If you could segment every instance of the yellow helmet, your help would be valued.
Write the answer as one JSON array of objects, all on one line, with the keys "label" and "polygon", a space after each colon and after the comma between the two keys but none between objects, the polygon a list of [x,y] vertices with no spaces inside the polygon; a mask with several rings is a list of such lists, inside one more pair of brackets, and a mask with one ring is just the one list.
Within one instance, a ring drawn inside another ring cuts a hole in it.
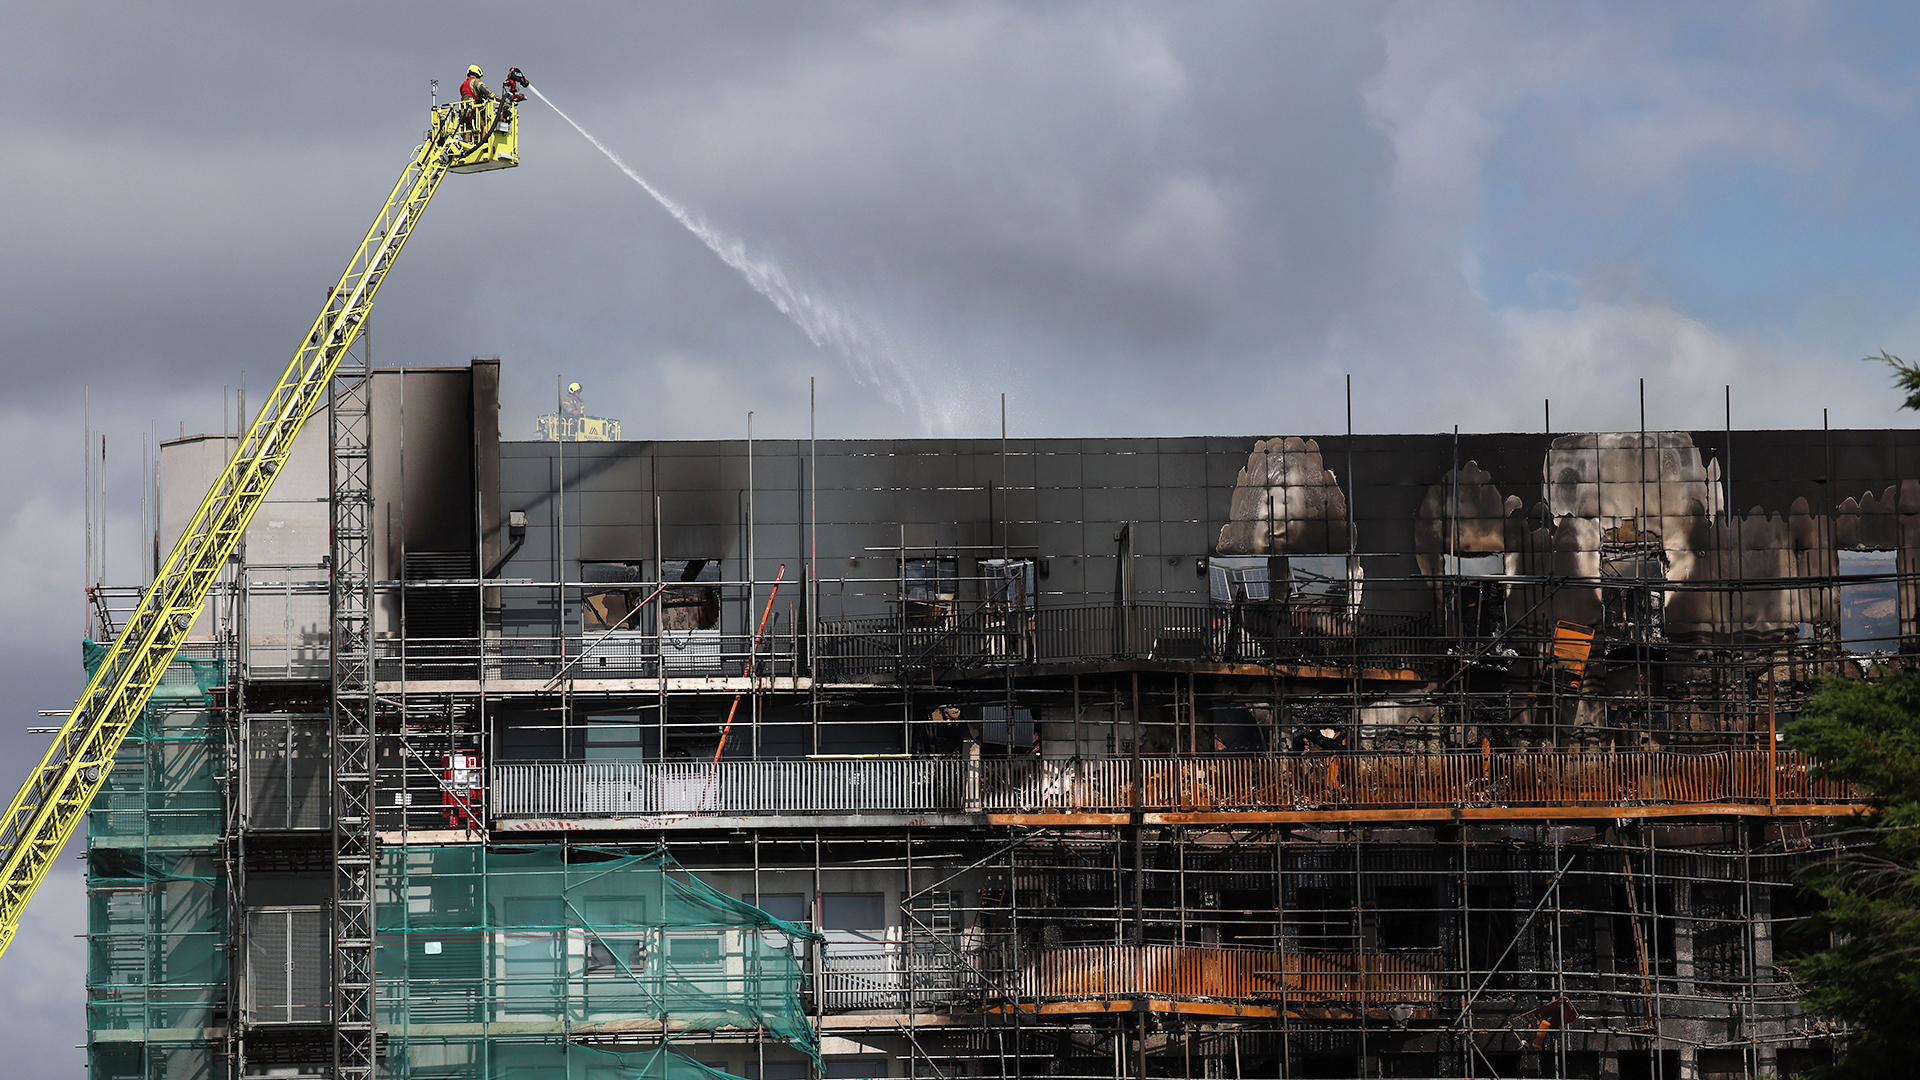
[{"label": "yellow helmet", "polygon": [[484,73],[478,64],[468,66],[467,75],[474,77],[483,77]]}]

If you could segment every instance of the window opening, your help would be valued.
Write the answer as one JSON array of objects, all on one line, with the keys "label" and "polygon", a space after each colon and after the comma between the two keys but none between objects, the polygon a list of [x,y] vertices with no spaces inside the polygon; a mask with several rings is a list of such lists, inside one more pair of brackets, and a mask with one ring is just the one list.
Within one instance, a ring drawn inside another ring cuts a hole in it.
[{"label": "window opening", "polygon": [[595,933],[590,935],[587,951],[586,974],[590,977],[616,977],[628,975],[638,976],[646,973],[651,951],[645,936],[628,933]]},{"label": "window opening", "polygon": [[719,628],[720,592],[717,584],[720,580],[720,561],[716,559],[663,560],[663,580],[668,583],[660,599],[662,628],[671,631],[700,630],[715,630]]},{"label": "window opening", "polygon": [[840,940],[857,940],[876,941],[884,938],[886,928],[884,893],[826,893],[821,896],[821,924],[823,929],[829,932],[829,940],[834,940],[836,934],[845,936]]},{"label": "window opening", "polygon": [[1866,653],[1894,652],[1898,649],[1900,636],[1896,553],[1892,551],[1838,551],[1841,577],[1871,577],[1877,580],[1840,586],[1841,634],[1845,647],[1853,652]]},{"label": "window opening", "polygon": [[[761,893],[758,898],[757,907],[765,913],[783,921],[803,925],[808,924],[806,897],[799,893]],[[755,901],[750,893],[745,899],[751,904]]]},{"label": "window opening", "polygon": [[637,560],[612,562],[582,562],[582,581],[588,584],[582,595],[582,614],[585,631],[592,632],[614,630],[643,630],[642,618],[645,613],[632,610],[644,601],[651,591],[644,582],[642,561]]},{"label": "window opening", "polygon": [[[1285,559],[1271,560],[1263,556],[1216,556],[1208,560],[1210,596],[1218,604],[1270,599],[1270,562],[1277,561],[1284,563]],[[1283,567],[1281,574],[1283,581],[1285,572]]]},{"label": "window opening", "polygon": [[978,562],[983,613],[984,644],[989,655],[1016,658],[1030,656],[1033,651],[1033,616],[1037,591],[1035,563],[1030,559],[983,559]]},{"label": "window opening", "polygon": [[1302,951],[1358,952],[1358,936],[1351,886],[1303,886],[1296,890],[1295,908],[1286,914],[1296,931],[1298,946]]},{"label": "window opening", "polygon": [[1632,520],[1603,532],[1601,540],[1600,569],[1602,579],[1624,583],[1603,588],[1604,617],[1609,637],[1641,641],[1658,640],[1664,636],[1664,590],[1656,586],[1666,580],[1667,558],[1659,533],[1641,531]]},{"label": "window opening", "polygon": [[1002,610],[1017,611],[1032,611],[1037,593],[1036,568],[1032,559],[982,559],[979,564],[983,602]]},{"label": "window opening", "polygon": [[1357,574],[1346,555],[1300,555],[1286,558],[1286,597],[1298,603],[1323,604],[1330,607],[1345,606]]},{"label": "window opening", "polygon": [[1443,572],[1450,576],[1475,577],[1498,577],[1504,573],[1504,557],[1499,554],[1490,554],[1458,556],[1446,553],[1443,557]]},{"label": "window opening", "polygon": [[909,623],[923,624],[930,620],[943,620],[953,613],[957,596],[958,560],[956,556],[933,556],[901,559],[900,564],[900,589],[903,614]]},{"label": "window opening", "polygon": [[588,715],[582,733],[584,740],[581,750],[582,759],[589,762],[637,762],[645,759],[643,739],[646,731],[634,715]]},{"label": "window opening", "polygon": [[1422,886],[1381,886],[1376,891],[1375,913],[1379,948],[1389,950],[1432,950],[1440,947],[1440,920],[1436,910],[1433,889]]}]

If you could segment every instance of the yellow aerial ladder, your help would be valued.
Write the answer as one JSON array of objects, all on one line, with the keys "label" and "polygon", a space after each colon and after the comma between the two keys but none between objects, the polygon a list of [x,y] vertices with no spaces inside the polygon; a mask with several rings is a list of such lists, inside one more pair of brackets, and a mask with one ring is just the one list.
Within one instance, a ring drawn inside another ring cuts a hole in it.
[{"label": "yellow aerial ladder", "polygon": [[220,477],[216,480],[122,630],[110,645],[53,744],[0,819],[0,952],[4,952],[18,928],[24,907],[104,784],[118,747],[142,713],[199,614],[206,597],[284,464],[303,425],[323,403],[343,357],[360,333],[380,285],[445,174],[509,168],[518,165],[517,106],[528,83],[516,67],[504,81],[501,96],[483,101],[459,101],[433,108],[428,131],[327,302]]}]

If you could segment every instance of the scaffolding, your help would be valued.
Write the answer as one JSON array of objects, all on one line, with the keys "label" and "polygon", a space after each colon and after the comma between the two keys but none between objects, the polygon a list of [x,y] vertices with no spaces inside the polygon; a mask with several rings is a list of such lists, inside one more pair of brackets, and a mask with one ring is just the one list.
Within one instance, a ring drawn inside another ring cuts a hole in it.
[{"label": "scaffolding", "polygon": [[[595,847],[543,846],[518,850],[466,845],[385,848],[378,877],[381,1026],[388,1034],[386,1074],[397,1078],[513,1075],[537,1061],[570,1060],[570,1048],[669,1050],[646,1068],[673,1071],[679,1043],[705,1033],[745,1032],[793,1046],[818,1061],[818,1038],[802,1001],[801,956],[818,935],[709,888],[680,869],[664,848],[641,852]],[[656,1071],[629,1073],[603,1056],[586,1055],[585,1076],[667,1075]]]},{"label": "scaffolding", "polygon": [[[229,985],[228,904],[220,839],[224,833],[226,752],[225,731],[210,691],[224,683],[221,661],[175,660],[117,753],[106,787],[89,812],[86,887],[89,907],[87,997],[91,1076],[116,1080],[146,1080],[157,1077],[209,1080],[216,1076],[216,1045],[205,1034],[224,1025]],[[84,659],[90,671],[104,651],[91,641],[84,643]]]},{"label": "scaffolding", "polygon": [[[1347,491],[1420,517],[1403,547],[1367,549],[1343,520],[1302,542],[1297,519],[1246,517],[1238,491],[1218,548],[1129,524],[1113,532],[1070,517],[1080,549],[1041,544],[1040,465],[974,449],[842,447],[853,509],[815,558],[754,538],[750,470],[733,515],[715,498],[672,521],[675,494],[727,492],[738,457],[691,445],[688,480],[635,444],[527,444],[523,505],[549,507],[545,536],[507,501],[495,549],[388,552],[394,578],[375,583],[374,698],[378,1062],[389,1077],[562,1076],[1552,1077],[1667,1080],[1789,1076],[1826,1059],[1843,1033],[1801,1012],[1784,958],[1815,947],[1795,873],[1835,850],[1825,824],[1859,811],[1859,797],[1781,739],[1821,679],[1870,679],[1913,663],[1920,566],[1884,522],[1907,495],[1772,516],[1729,514],[1730,482],[1669,491],[1659,471],[1691,460],[1673,438],[1628,434],[1552,443],[1595,479],[1544,484],[1557,519],[1493,499],[1468,461],[1408,494],[1348,480]],[[322,959],[297,952],[327,866],[326,662],[311,565],[240,567],[230,633],[242,675],[223,715],[229,812],[213,862],[156,868],[183,878],[208,870],[231,897],[226,954],[227,1075],[321,1075],[311,1038],[329,991]],[[871,502],[883,491],[985,502],[925,545]],[[812,544],[814,462],[802,443],[783,451],[803,480],[760,499],[789,506],[781,530]],[[919,489],[878,470],[888,453],[963,461]],[[1190,509],[1209,539],[1226,508]],[[1070,480],[1092,498],[1094,451]],[[283,976],[267,1001],[252,969]],[[609,505],[650,511],[608,524]]]}]

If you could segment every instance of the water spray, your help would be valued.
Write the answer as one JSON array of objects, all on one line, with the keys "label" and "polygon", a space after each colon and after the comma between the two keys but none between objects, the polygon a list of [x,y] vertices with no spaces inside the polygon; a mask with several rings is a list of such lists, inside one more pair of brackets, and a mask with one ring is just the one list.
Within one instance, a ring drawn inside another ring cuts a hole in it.
[{"label": "water spray", "polygon": [[750,252],[741,240],[712,225],[702,216],[663,193],[536,88],[529,85],[525,88],[546,104],[724,262],[738,272],[748,284],[795,324],[816,347],[830,346],[844,358],[857,382],[877,388],[897,409],[914,411],[925,430],[934,431],[936,419],[945,419],[928,402],[912,373],[879,339],[882,335],[794,284],[775,259]]}]

